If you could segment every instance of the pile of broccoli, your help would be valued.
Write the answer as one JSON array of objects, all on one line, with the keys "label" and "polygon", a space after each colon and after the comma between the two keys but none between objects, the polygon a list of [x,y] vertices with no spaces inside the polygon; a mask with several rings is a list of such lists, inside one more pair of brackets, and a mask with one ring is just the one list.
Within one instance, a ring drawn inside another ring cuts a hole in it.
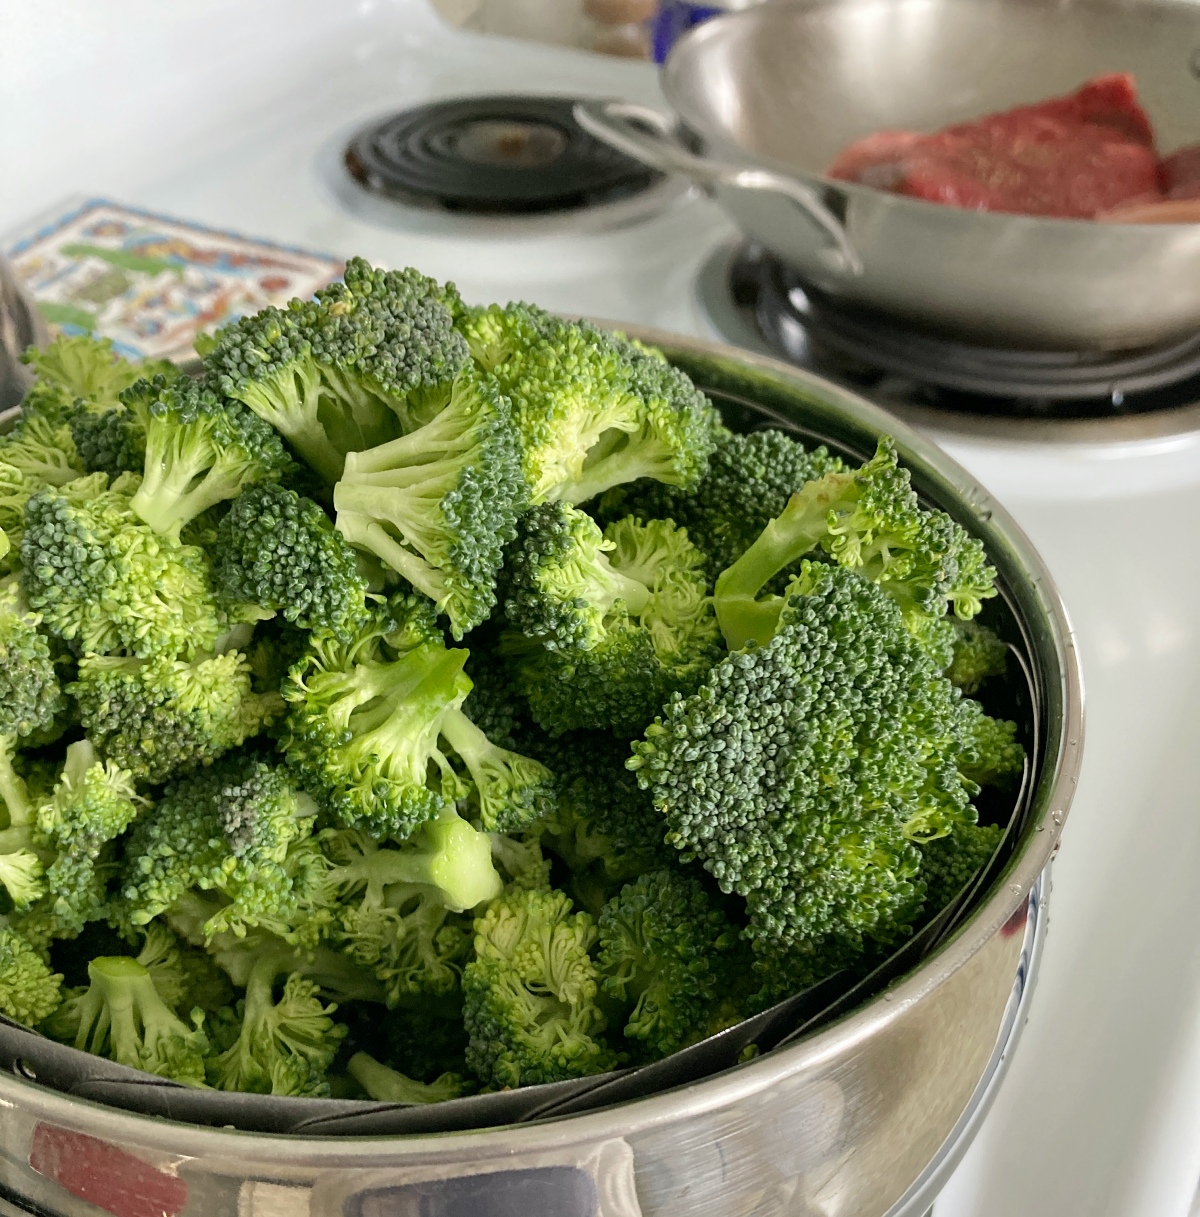
[{"label": "pile of broccoli", "polygon": [[841,969],[864,968],[961,893],[999,847],[1000,827],[976,822],[979,788],[1013,784],[1025,762],[1014,724],[991,719],[968,695],[1004,669],[1005,646],[974,618],[995,584],[982,547],[945,514],[922,507],[888,440],[861,468],[774,431],[730,434],[705,396],[654,349],[523,304],[476,309],[417,271],[380,271],[355,258],[335,287],[230,324],[202,343],[202,372],[126,362],[104,342],[71,336],[27,356],[38,375],[17,424],[0,446],[0,1013],[76,1047],[189,1086],[280,1095],[367,1097],[410,1104],[572,1078],[666,1057]]}]

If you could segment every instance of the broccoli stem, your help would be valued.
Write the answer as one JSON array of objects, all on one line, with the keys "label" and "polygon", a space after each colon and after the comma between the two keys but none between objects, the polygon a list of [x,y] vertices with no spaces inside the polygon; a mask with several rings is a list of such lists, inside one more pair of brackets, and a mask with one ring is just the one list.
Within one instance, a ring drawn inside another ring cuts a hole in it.
[{"label": "broccoli stem", "polygon": [[414,587],[439,605],[447,592],[439,573],[415,553],[407,549],[396,540],[371,515],[353,511],[347,505],[352,499],[368,507],[373,503],[371,488],[351,488],[340,482],[335,491],[338,528],[350,543],[368,550],[411,583]]},{"label": "broccoli stem", "polygon": [[828,530],[828,511],[837,495],[820,482],[813,482],[793,496],[782,513],[770,522],[746,552],[716,578],[714,605],[719,624],[730,650],[742,649],[750,640],[764,646],[774,636],[782,606],[781,597],[771,597],[759,602],[757,597],[764,585],[779,572],[812,550]]},{"label": "broccoli stem", "polygon": [[604,438],[589,453],[579,477],[561,487],[552,497],[577,505],[588,501],[618,485],[628,484],[643,478],[659,478],[670,466],[673,454],[652,441],[638,439],[616,429],[607,433],[612,439]]},{"label": "broccoli stem", "polygon": [[294,367],[270,381],[270,391],[264,386],[250,381],[240,390],[239,397],[246,405],[285,436],[301,457],[331,487],[341,476],[345,458],[331,443],[318,415],[322,378],[315,367],[309,368]]},{"label": "broccoli stem", "polygon": [[206,469],[209,461],[204,460],[197,467],[178,454],[170,455],[162,451],[162,446],[150,444],[147,451],[144,477],[141,485],[131,501],[131,506],[141,519],[162,535],[177,538],[181,529],[198,515],[219,503],[236,496],[241,486],[239,479],[225,475],[218,464]]},{"label": "broccoli stem", "polygon": [[8,813],[8,826],[13,828],[30,826],[34,822],[35,814],[25,782],[14,770],[12,760],[15,753],[16,741],[11,737],[0,737],[0,796],[3,800]]},{"label": "broccoli stem", "polygon": [[386,888],[399,884],[429,885],[438,888],[443,904],[453,912],[463,912],[497,896],[503,885],[492,863],[490,838],[450,810],[421,827],[409,846],[399,850],[379,850],[368,863],[369,882]]},{"label": "broccoli stem", "polygon": [[348,1061],[347,1070],[373,1100],[404,1104],[428,1104],[458,1097],[463,1091],[462,1080],[452,1074],[444,1074],[429,1084],[418,1082],[382,1064],[364,1052],[358,1052]]}]

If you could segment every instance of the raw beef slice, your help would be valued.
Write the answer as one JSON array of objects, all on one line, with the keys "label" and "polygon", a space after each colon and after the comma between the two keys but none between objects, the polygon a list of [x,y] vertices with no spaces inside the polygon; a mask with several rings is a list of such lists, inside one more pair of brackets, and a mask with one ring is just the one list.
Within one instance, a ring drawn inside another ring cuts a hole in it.
[{"label": "raw beef slice", "polygon": [[1001,113],[925,136],[904,132],[882,132],[847,146],[827,172],[832,176],[951,206],[1030,215],[1089,218],[1134,200],[1161,197],[1158,165],[1150,123],[1138,102],[1132,78],[1125,74],[1095,78],[1071,95]]}]

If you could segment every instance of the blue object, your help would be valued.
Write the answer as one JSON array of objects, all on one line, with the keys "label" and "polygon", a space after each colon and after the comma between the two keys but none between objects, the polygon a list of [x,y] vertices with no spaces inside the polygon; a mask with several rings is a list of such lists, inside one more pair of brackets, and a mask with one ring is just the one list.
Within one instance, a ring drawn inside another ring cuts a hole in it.
[{"label": "blue object", "polygon": [[653,56],[656,63],[663,63],[674,43],[690,29],[711,18],[718,16],[728,10],[720,5],[693,3],[688,0],[660,0],[658,12],[654,20],[653,33]]}]

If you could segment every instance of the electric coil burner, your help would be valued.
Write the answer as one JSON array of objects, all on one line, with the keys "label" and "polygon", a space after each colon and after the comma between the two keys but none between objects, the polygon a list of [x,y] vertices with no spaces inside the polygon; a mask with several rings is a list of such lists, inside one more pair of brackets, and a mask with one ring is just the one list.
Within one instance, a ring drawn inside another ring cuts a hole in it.
[{"label": "electric coil burner", "polygon": [[369,191],[412,205],[488,215],[523,215],[571,211],[624,200],[650,189],[663,177],[587,134],[572,118],[573,99],[552,97],[482,96],[435,103],[408,110],[377,121],[355,135],[345,153],[345,164],[352,177]]},{"label": "electric coil burner", "polygon": [[713,321],[726,336],[745,342],[747,326],[770,352],[848,383],[889,404],[975,415],[1047,419],[1095,419],[1175,409],[1200,403],[1200,333],[1137,351],[1100,352],[1024,350],[974,345],[915,328],[892,317],[833,298],[804,282],[799,274],[756,246],[744,246],[715,258],[702,275],[701,290]]}]

